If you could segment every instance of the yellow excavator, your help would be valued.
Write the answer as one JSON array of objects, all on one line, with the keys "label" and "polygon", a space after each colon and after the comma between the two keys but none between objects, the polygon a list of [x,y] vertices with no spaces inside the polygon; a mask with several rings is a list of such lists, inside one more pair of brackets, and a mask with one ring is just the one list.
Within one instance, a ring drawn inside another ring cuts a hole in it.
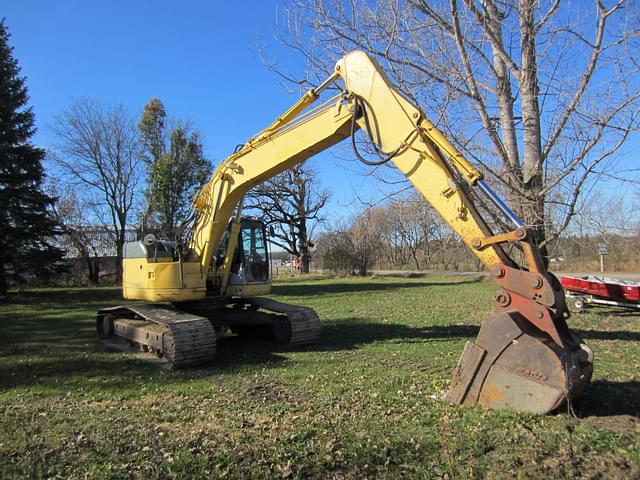
[{"label": "yellow excavator", "polygon": [[[579,394],[590,381],[594,354],[566,324],[569,314],[561,284],[545,267],[532,233],[485,182],[482,175],[444,136],[425,115],[394,88],[376,61],[361,51],[353,51],[338,61],[331,76],[319,86],[309,91],[271,125],[245,143],[219,165],[208,182],[196,195],[192,217],[181,227],[175,241],[162,241],[149,235],[140,241],[127,243],[124,252],[123,294],[126,299],[148,301],[99,310],[97,317],[98,336],[104,340],[131,342],[164,359],[171,367],[180,368],[212,361],[216,347],[216,327],[225,326],[239,333],[268,329],[281,343],[304,344],[318,341],[321,321],[312,309],[289,305],[262,296],[270,292],[268,248],[264,225],[259,220],[241,217],[243,197],[250,188],[350,137],[357,157],[371,166],[392,161],[489,270],[499,289],[495,295],[493,312],[483,323],[475,342],[468,342],[455,369],[447,399],[455,403],[540,413],[548,413]],[[379,157],[359,154],[355,134],[360,128],[367,134]],[[478,207],[497,212],[504,222],[492,221],[492,225],[513,225],[494,234]],[[342,87],[334,97],[319,103],[320,93],[340,81]],[[512,259],[511,252],[519,251],[520,263]]]}]

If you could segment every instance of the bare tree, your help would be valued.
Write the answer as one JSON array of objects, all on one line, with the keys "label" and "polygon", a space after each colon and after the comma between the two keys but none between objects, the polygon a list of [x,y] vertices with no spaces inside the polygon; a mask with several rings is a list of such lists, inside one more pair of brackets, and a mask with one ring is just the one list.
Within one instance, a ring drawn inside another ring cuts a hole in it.
[{"label": "bare tree", "polygon": [[310,167],[299,165],[284,172],[256,187],[247,194],[245,206],[249,211],[253,210],[259,214],[267,226],[273,227],[275,233],[271,237],[271,242],[286,250],[290,254],[300,258],[301,273],[308,273],[310,265],[310,251],[313,245],[312,238],[313,226],[322,221],[320,212],[325,205],[329,197],[328,190],[318,190],[316,174]]},{"label": "bare tree", "polygon": [[[414,191],[408,197],[400,199],[392,199],[385,207],[387,212],[386,217],[390,224],[390,229],[393,233],[394,243],[402,250],[408,251],[417,271],[422,267],[428,268],[430,261],[432,242],[436,230],[443,222],[434,210],[419,193]],[[423,255],[419,255],[422,249]]]},{"label": "bare tree", "polygon": [[596,191],[590,197],[588,202],[581,208],[579,213],[576,217],[574,233],[578,233],[583,236],[598,236],[606,240],[610,236],[632,237],[635,233],[640,216],[637,203],[627,199],[624,195],[606,194],[601,191]]},{"label": "bare tree", "polygon": [[109,225],[116,250],[116,280],[121,280],[122,270],[121,262],[127,224],[138,192],[137,187],[143,171],[140,156],[140,147],[135,123],[121,105],[106,105],[88,99],[76,100],[62,115],[56,117],[52,130],[59,141],[54,155],[53,160],[71,184],[82,188],[82,193],[89,198],[97,218]]},{"label": "bare tree", "polygon": [[637,202],[622,192],[614,193],[604,190],[594,190],[584,204],[579,206],[578,213],[564,236],[552,244],[556,260],[569,261],[562,267],[574,269],[597,269],[599,261],[599,248],[603,243],[607,248],[607,263],[619,270],[632,270],[637,267],[638,263],[636,259],[638,246],[637,228],[640,217]]},{"label": "bare tree", "polygon": [[61,227],[63,247],[66,251],[77,254],[85,263],[87,269],[89,282],[94,285],[99,285],[101,259],[100,254],[102,250],[101,246],[91,234],[90,223],[86,213],[91,210],[82,201],[73,188],[66,187],[62,192],[56,184],[49,184],[49,190],[58,200],[52,208],[52,214]]},{"label": "bare tree", "polygon": [[319,235],[316,248],[314,253],[323,269],[339,273],[351,274],[356,264],[355,247],[347,228],[332,228],[331,231],[325,232]]},{"label": "bare tree", "polygon": [[538,229],[542,243],[550,220],[545,216],[545,200],[552,194],[561,204],[562,212],[555,227],[546,232],[547,242],[561,234],[575,216],[581,192],[597,175],[616,171],[616,155],[639,125],[640,100],[638,50],[638,15],[633,3],[626,0],[593,0],[562,5],[559,0],[367,0],[290,0],[280,33],[283,42],[303,55],[308,67],[305,78],[297,80],[294,73],[277,71],[297,84],[316,83],[329,74],[336,59],[349,50],[362,49],[378,58],[403,93],[418,103],[468,157],[477,163],[504,192],[525,223]]},{"label": "bare tree", "polygon": [[373,265],[379,258],[384,245],[382,236],[383,226],[386,221],[386,212],[384,208],[378,207],[373,207],[365,210],[355,219],[349,232],[354,248],[354,252],[355,266],[359,275],[363,276],[367,274]]}]

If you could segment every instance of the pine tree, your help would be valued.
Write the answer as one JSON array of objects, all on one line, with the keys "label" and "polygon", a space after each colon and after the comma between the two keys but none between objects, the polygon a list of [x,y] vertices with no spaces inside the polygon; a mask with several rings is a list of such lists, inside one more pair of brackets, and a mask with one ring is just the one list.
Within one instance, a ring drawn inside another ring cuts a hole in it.
[{"label": "pine tree", "polygon": [[63,252],[51,244],[51,239],[58,231],[48,209],[54,201],[42,191],[44,174],[42,163],[46,151],[32,145],[29,140],[35,132],[33,110],[26,106],[28,99],[25,77],[21,77],[18,62],[13,57],[13,48],[9,46],[9,35],[3,19],[0,23],[0,226],[0,297],[4,296],[10,282],[23,283],[33,278],[41,279],[60,270]]}]

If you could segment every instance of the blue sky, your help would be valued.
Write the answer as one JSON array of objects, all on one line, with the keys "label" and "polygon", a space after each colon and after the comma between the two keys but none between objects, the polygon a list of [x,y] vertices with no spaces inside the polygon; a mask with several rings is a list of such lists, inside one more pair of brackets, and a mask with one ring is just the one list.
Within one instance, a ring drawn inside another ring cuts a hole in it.
[{"label": "blue sky", "polygon": [[290,102],[273,75],[261,65],[254,47],[265,42],[277,46],[272,34],[276,15],[275,4],[268,2],[211,2],[191,3],[187,9],[179,7],[178,2],[126,1],[93,2],[81,1],[52,2],[27,0],[10,4],[3,12],[10,30],[15,53],[28,80],[31,101],[41,126],[37,141],[46,143],[49,139],[45,126],[54,114],[61,112],[74,97],[91,96],[107,101],[123,102],[134,113],[140,111],[148,99],[154,96],[161,98],[170,113],[182,117],[188,116],[207,133],[207,145],[214,156],[223,155],[226,146],[240,142],[259,125],[268,121],[279,108]]},{"label": "blue sky", "polygon": [[[9,29],[14,53],[25,75],[38,128],[34,143],[45,147],[55,142],[47,126],[76,98],[86,96],[109,102],[122,102],[136,117],[150,98],[157,97],[162,100],[170,116],[191,120],[194,126],[203,132],[206,154],[216,164],[232,152],[235,147],[266,126],[298,99],[296,94],[287,93],[281,80],[260,61],[258,49],[265,46],[269,58],[287,66],[288,70],[305,69],[299,57],[280,45],[276,38],[276,22],[282,19],[283,8],[280,1],[197,1],[183,2],[141,0],[91,1],[67,0],[63,2],[22,0],[5,2],[1,13]],[[360,180],[335,173],[339,163],[330,155],[314,160],[323,185],[333,193],[330,209],[343,211],[351,198],[352,185]]]},{"label": "blue sky", "polygon": [[[277,21],[282,21],[284,10],[281,0],[217,1],[111,0],[107,1],[73,0],[55,1],[5,0],[1,13],[10,31],[15,54],[26,77],[38,128],[34,143],[46,147],[54,142],[48,128],[55,115],[62,113],[74,98],[86,96],[109,102],[122,102],[136,117],[150,98],[160,97],[171,116],[190,120],[204,135],[205,153],[216,164],[233,151],[234,147],[265,127],[298,98],[288,93],[278,77],[262,64],[257,52],[259,47],[265,47],[268,57],[287,67],[288,71],[304,71],[304,65],[299,57],[279,43],[275,35]],[[355,163],[339,161],[331,155],[325,154],[314,160],[322,185],[334,194],[326,215],[334,219],[345,219],[363,207],[353,201],[353,190],[370,201],[378,196],[375,182],[352,173]],[[629,144],[625,164],[635,166],[634,148]],[[621,190],[626,194],[629,186],[623,185]]]}]

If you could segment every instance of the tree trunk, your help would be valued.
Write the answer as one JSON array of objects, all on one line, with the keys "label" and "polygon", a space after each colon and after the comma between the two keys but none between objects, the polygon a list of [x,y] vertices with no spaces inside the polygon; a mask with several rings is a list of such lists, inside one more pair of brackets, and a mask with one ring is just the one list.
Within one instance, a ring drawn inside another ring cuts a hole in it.
[{"label": "tree trunk", "polygon": [[126,211],[122,211],[117,214],[118,225],[114,225],[116,228],[116,275],[115,281],[117,286],[122,284],[123,270],[123,266],[122,266],[124,246],[126,239],[126,220],[127,216]]},{"label": "tree trunk", "polygon": [[[520,0],[521,47],[522,45],[520,78],[521,92],[521,106],[523,121],[523,136],[524,154],[523,179],[526,195],[525,201],[522,209],[523,221],[534,228],[538,243],[542,242],[545,238],[545,223],[544,198],[542,191],[544,185],[539,106],[538,101],[539,88],[537,78],[537,70],[535,38],[535,20],[534,15],[536,0]],[[546,247],[541,252],[546,264],[547,258]]]},{"label": "tree trunk", "polygon": [[122,285],[123,268],[122,263],[123,257],[124,241],[125,243],[124,229],[118,233],[118,237],[116,243],[116,254],[115,277],[115,281],[116,285]]},{"label": "tree trunk", "polygon": [[86,261],[88,270],[88,279],[91,285],[95,286],[99,285],[100,261],[99,257],[86,257]]},{"label": "tree trunk", "polygon": [[411,253],[414,261],[415,262],[416,270],[420,270],[420,266],[417,254],[417,250],[415,249],[411,249]]},{"label": "tree trunk", "polygon": [[303,251],[300,258],[300,270],[302,274],[308,274],[310,270],[310,256],[307,251]]},{"label": "tree trunk", "polygon": [[1,259],[0,261],[0,299],[3,299],[6,295],[8,287],[6,276],[3,264]]},{"label": "tree trunk", "polygon": [[[506,180],[511,187],[508,191],[509,203],[515,207],[519,214],[521,199],[517,193],[520,189],[521,178],[519,174],[520,170],[520,163],[515,124],[514,109],[514,99],[512,93],[510,73],[495,44],[492,49],[493,53],[493,60],[496,77],[496,94],[499,111],[499,129],[502,133],[502,143],[504,150],[503,154]],[[504,16],[496,7],[493,2],[483,2],[487,10],[489,21],[487,26],[497,40],[500,45],[504,45],[502,27]]]},{"label": "tree trunk", "polygon": [[299,245],[300,267],[300,272],[303,274],[308,274],[310,267],[309,242],[307,235],[306,219],[302,217],[299,224]]}]

